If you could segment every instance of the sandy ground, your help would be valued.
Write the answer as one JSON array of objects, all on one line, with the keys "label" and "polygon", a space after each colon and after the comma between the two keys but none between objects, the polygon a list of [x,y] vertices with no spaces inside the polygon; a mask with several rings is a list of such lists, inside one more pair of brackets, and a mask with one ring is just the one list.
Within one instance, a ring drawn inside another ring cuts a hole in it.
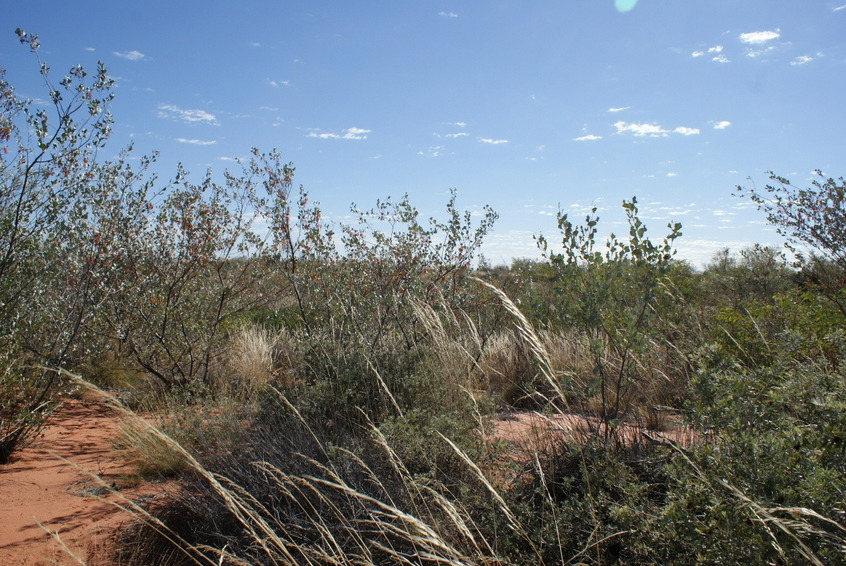
[{"label": "sandy ground", "polygon": [[12,463],[0,467],[0,565],[7,566],[60,564],[79,564],[40,524],[58,534],[64,545],[91,566],[108,563],[102,558],[103,550],[129,516],[107,501],[118,501],[119,497],[93,479],[88,472],[96,474],[111,486],[127,496],[136,497],[151,486],[135,486],[131,465],[113,450],[111,440],[119,432],[120,421],[112,410],[97,402],[69,400],[54,414],[40,439],[32,446],[16,454]]},{"label": "sandy ground", "polygon": [[[28,566],[86,564],[90,566],[103,566],[110,564],[107,553],[121,529],[131,518],[128,514],[108,502],[121,501],[114,491],[135,500],[161,493],[165,487],[155,484],[138,484],[132,465],[113,449],[112,440],[120,431],[120,418],[111,409],[96,401],[69,400],[55,413],[40,439],[32,446],[16,454],[13,462],[0,468],[0,566]],[[542,449],[562,437],[578,440],[595,422],[573,415],[542,416],[536,413],[518,413],[494,420],[494,435],[519,449]],[[649,433],[684,444],[690,444],[696,437],[690,430],[677,428],[661,433]],[[644,430],[632,427],[623,427],[622,434],[630,440],[640,436]],[[92,478],[94,473],[114,489],[105,487]],[[58,535],[60,542],[44,528]],[[68,549],[81,559],[76,559],[68,553]]]},{"label": "sandy ground", "polygon": [[[573,414],[563,414],[545,415],[533,412],[523,412],[501,417],[493,421],[493,436],[506,441],[514,446],[530,450],[535,449],[542,449],[563,438],[573,442],[582,441],[594,432],[600,432],[604,429],[597,419]],[[665,430],[657,431],[630,425],[623,425],[617,431],[619,439],[627,444],[639,441],[656,442],[670,441],[683,446],[690,446],[698,440],[697,433],[690,428],[670,422]]]}]

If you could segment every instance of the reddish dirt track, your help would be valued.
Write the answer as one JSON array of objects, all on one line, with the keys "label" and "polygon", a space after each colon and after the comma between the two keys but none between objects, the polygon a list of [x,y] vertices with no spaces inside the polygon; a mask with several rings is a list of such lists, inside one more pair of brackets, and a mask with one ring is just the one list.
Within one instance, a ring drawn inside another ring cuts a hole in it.
[{"label": "reddish dirt track", "polygon": [[[113,449],[112,441],[120,430],[120,418],[113,410],[96,401],[68,400],[52,417],[41,438],[32,446],[17,453],[12,463],[0,467],[0,566],[80,565],[62,546],[66,546],[88,566],[110,566],[108,553],[121,529],[130,519],[129,515],[108,502],[121,500],[114,492],[95,481],[88,472],[95,474],[125,497],[135,499],[164,492],[165,485],[145,484],[134,486],[133,466]],[[574,415],[543,416],[535,413],[518,413],[494,421],[494,436],[526,451],[541,448],[562,437],[576,439],[590,426],[590,421]],[[676,428],[657,435],[689,445],[697,436],[689,430]],[[639,437],[642,429],[623,426],[624,437]],[[61,537],[61,544],[40,526],[38,522]]]},{"label": "reddish dirt track", "polygon": [[52,417],[42,436],[30,447],[15,454],[12,463],[0,467],[0,566],[21,566],[78,564],[38,522],[58,534],[64,544],[90,566],[109,563],[103,557],[103,549],[108,547],[121,525],[129,519],[128,515],[106,501],[118,501],[119,497],[96,482],[87,472],[92,472],[125,495],[138,495],[145,487],[125,489],[131,481],[132,466],[114,451],[111,441],[119,431],[120,420],[112,410],[97,402],[68,400]]}]

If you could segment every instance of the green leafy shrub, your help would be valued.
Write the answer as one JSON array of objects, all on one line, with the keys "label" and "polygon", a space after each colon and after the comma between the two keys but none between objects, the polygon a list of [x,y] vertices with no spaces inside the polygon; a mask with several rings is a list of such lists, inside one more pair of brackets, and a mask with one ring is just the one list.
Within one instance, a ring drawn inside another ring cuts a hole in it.
[{"label": "green leafy shrub", "polygon": [[587,383],[596,393],[599,417],[606,423],[616,425],[627,413],[642,384],[655,378],[649,374],[644,358],[652,348],[653,340],[660,337],[656,330],[668,316],[672,301],[662,300],[666,287],[665,281],[672,268],[672,242],[681,235],[681,224],[668,224],[670,232],[661,243],[655,244],[646,235],[647,229],[639,217],[636,198],[623,203],[629,226],[628,240],[609,235],[604,252],[597,250],[598,219],[595,207],[582,226],[572,223],[567,214],[559,213],[558,226],[562,236],[562,252],[549,251],[549,244],[544,236],[538,237],[538,243],[556,273],[555,287],[560,295],[559,324],[585,334],[590,342],[593,378]]},{"label": "green leafy shrub", "polygon": [[809,560],[805,548],[826,563],[842,562],[841,504],[846,488],[844,437],[846,421],[843,372],[824,368],[805,360],[798,362],[787,361],[769,367],[707,371],[696,379],[694,420],[700,431],[711,433],[713,441],[693,448],[688,461],[679,460],[671,470],[676,484],[667,512],[667,527],[678,534],[677,541],[690,541],[683,553],[692,558],[736,564],[781,561],[796,562]]}]

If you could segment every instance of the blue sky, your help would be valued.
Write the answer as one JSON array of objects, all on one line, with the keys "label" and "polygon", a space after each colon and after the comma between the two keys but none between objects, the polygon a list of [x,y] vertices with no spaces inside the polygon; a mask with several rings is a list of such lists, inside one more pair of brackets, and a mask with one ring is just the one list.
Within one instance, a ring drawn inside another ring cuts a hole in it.
[{"label": "blue sky", "polygon": [[92,69],[101,59],[116,79],[114,151],[133,141],[136,155],[160,150],[159,175],[168,179],[180,161],[199,179],[205,170],[238,169],[233,159],[247,156],[251,147],[280,150],[297,168],[297,178],[330,217],[342,221],[353,201],[366,208],[378,198],[407,194],[425,215],[439,215],[452,187],[459,192],[459,206],[477,211],[489,203],[501,216],[483,251],[495,264],[538,254],[531,236],[542,232],[553,239],[558,207],[579,217],[597,205],[604,230],[620,232],[620,202],[636,194],[651,234],[658,238],[670,220],[684,224],[678,255],[701,266],[717,248],[781,242],[750,203],[731,194],[737,184],[764,186],[770,169],[805,187],[816,168],[835,178],[845,174],[843,132],[846,114],[846,0],[637,0],[606,0],[321,2],[243,1],[51,1],[5,3],[0,30],[0,65],[21,96],[44,98],[33,58],[12,33],[17,26],[40,36],[43,57],[59,75],[76,63]]}]

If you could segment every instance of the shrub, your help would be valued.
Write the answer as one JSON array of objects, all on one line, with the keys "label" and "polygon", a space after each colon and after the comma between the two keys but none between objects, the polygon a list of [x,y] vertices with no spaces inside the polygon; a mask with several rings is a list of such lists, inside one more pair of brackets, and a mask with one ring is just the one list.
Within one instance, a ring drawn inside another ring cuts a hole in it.
[{"label": "shrub", "polygon": [[7,464],[11,460],[13,453],[29,445],[36,438],[46,419],[55,408],[53,396],[56,379],[47,372],[22,364],[20,359],[0,359],[0,465]]},{"label": "shrub", "polygon": [[623,203],[629,226],[629,238],[623,241],[612,234],[607,240],[604,253],[597,250],[598,219],[595,207],[582,226],[572,224],[567,214],[558,213],[558,227],[562,234],[562,249],[561,253],[550,251],[546,237],[538,236],[538,243],[557,275],[556,288],[560,295],[559,303],[563,326],[584,333],[590,342],[594,378],[590,385],[599,397],[599,414],[604,423],[615,425],[624,417],[641,384],[653,379],[644,369],[641,358],[650,350],[653,338],[661,338],[656,330],[667,316],[672,303],[661,298],[668,286],[665,282],[672,268],[672,242],[681,235],[681,224],[668,224],[669,234],[657,245],[646,236],[647,229],[638,216],[637,199]]},{"label": "shrub", "polygon": [[109,272],[94,268],[107,260],[92,238],[96,232],[95,205],[108,197],[109,190],[94,181],[99,175],[113,174],[116,168],[110,164],[97,164],[95,158],[109,136],[111,117],[107,111],[112,83],[101,65],[90,78],[82,67],[73,67],[59,83],[54,83],[48,66],[40,60],[38,38],[19,29],[15,32],[39,63],[42,80],[49,93],[49,109],[37,109],[31,101],[19,98],[0,70],[0,230],[0,368],[0,462],[6,462],[13,451],[30,441],[53,404],[53,398],[60,381],[55,372],[33,369],[33,365],[60,367],[97,348],[85,333],[97,304],[113,292]]},{"label": "shrub", "polygon": [[846,268],[846,183],[843,179],[826,178],[818,169],[810,188],[798,188],[787,179],[770,172],[770,179],[773,183],[762,189],[737,187],[738,193],[751,199],[766,215],[768,222],[775,226],[778,233],[786,238],[786,246],[798,257],[800,265],[812,275],[807,281],[821,290],[842,315],[846,316],[846,298],[844,294],[846,279],[843,274]]}]

